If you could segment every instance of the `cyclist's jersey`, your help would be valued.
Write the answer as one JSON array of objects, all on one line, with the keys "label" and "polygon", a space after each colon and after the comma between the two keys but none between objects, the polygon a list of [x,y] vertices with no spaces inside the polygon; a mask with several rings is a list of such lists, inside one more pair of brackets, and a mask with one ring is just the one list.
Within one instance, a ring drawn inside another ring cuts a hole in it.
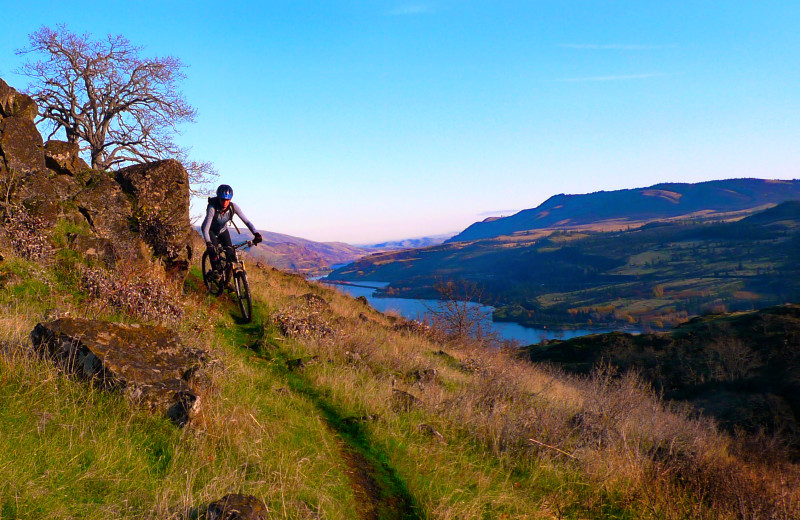
[{"label": "cyclist's jersey", "polygon": [[233,219],[234,215],[238,216],[251,232],[255,235],[257,231],[253,224],[247,219],[239,207],[236,203],[231,202],[226,210],[222,211],[217,197],[209,198],[209,202],[206,215],[201,228],[204,240],[207,242],[211,242],[211,233],[218,235],[227,229],[227,224]]}]

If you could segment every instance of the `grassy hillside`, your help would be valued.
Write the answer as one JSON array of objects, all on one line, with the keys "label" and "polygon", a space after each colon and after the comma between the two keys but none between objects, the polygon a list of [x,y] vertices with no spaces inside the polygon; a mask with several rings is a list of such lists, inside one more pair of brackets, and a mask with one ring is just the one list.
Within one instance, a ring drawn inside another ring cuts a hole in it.
[{"label": "grassy hillside", "polygon": [[[466,339],[456,340],[378,312],[344,295],[280,271],[247,266],[256,300],[254,323],[241,325],[229,297],[212,298],[203,290],[196,265],[182,288],[168,283],[157,266],[122,265],[112,273],[64,249],[32,261],[4,247],[0,275],[0,518],[198,518],[207,504],[230,492],[250,493],[264,500],[274,518],[409,518],[444,519],[513,518],[798,518],[800,471],[776,449],[719,433],[712,422],[666,406],[633,375],[617,376],[602,368],[585,377],[569,376],[516,359],[512,353]],[[163,324],[174,328],[188,345],[210,349],[215,359],[201,413],[184,430],[132,407],[123,398],[62,374],[50,363],[32,355],[27,336],[38,321],[63,312],[80,317]],[[94,290],[100,280],[113,285],[113,292]]]},{"label": "grassy hillside", "polygon": [[800,202],[789,202],[735,222],[722,223],[672,222],[653,223],[640,228],[611,232],[558,232],[547,235],[537,234],[455,243],[418,250],[372,255],[334,272],[330,277],[345,280],[372,280],[392,282],[386,293],[402,297],[437,297],[433,287],[442,279],[466,279],[484,287],[482,302],[497,306],[494,319],[513,321],[535,327],[612,327],[667,328],[703,312],[751,309],[792,301],[800,301],[800,273],[795,259],[800,255]]},{"label": "grassy hillside", "polygon": [[738,428],[756,434],[765,434],[787,444],[794,457],[800,459],[800,326],[800,305],[783,305],[762,310],[742,313],[698,317],[666,333],[633,335],[620,333],[594,335],[528,347],[528,357],[535,362],[549,361],[570,372],[588,374],[598,364],[607,363],[623,371],[634,370],[666,398],[686,402],[714,417],[731,432]]}]

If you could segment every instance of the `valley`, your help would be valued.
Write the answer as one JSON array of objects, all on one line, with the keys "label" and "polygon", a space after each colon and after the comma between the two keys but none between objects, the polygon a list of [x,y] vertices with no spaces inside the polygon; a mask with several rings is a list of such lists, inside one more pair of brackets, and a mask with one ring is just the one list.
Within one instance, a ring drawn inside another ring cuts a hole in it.
[{"label": "valley", "polygon": [[755,309],[800,299],[800,274],[795,260],[800,252],[800,202],[791,201],[729,221],[694,219],[654,221],[628,229],[602,231],[588,227],[534,230],[509,236],[446,243],[435,247],[369,255],[333,272],[329,277],[337,280],[377,280],[391,282],[382,292],[389,297],[436,298],[436,282],[447,279],[466,280],[482,288],[479,302],[496,307],[494,321],[511,321],[535,328],[618,328],[631,325],[646,330],[664,330],[702,313]]}]

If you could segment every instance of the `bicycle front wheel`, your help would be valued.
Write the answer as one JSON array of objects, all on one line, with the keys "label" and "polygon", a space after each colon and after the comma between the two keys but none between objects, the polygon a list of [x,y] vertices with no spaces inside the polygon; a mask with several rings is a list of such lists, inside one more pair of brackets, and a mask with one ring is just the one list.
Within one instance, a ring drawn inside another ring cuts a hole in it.
[{"label": "bicycle front wheel", "polygon": [[202,270],[203,280],[210,293],[218,297],[223,291],[225,286],[225,281],[220,273],[214,269],[210,256],[208,252],[204,252],[202,259]]},{"label": "bicycle front wheel", "polygon": [[252,318],[252,301],[245,270],[234,272],[234,287],[238,302],[239,307],[243,318],[245,322],[250,322]]}]

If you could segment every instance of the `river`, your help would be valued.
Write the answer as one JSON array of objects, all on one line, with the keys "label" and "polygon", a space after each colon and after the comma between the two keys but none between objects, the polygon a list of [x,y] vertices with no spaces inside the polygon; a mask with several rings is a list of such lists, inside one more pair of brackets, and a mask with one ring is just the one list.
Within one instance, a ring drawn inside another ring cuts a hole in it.
[{"label": "river", "polygon": [[[409,319],[423,319],[431,308],[436,309],[439,304],[439,300],[375,297],[376,290],[387,286],[389,283],[377,282],[351,282],[357,285],[332,283],[320,278],[319,281],[335,288],[354,297],[364,296],[375,309],[382,312],[393,311]],[[610,330],[557,330],[539,329],[524,327],[516,323],[506,322],[492,322],[492,325],[504,339],[516,341],[521,345],[528,345],[538,343],[546,339],[566,339],[595,333],[610,332]],[[470,302],[470,305],[479,307],[490,316],[494,308]]]}]

